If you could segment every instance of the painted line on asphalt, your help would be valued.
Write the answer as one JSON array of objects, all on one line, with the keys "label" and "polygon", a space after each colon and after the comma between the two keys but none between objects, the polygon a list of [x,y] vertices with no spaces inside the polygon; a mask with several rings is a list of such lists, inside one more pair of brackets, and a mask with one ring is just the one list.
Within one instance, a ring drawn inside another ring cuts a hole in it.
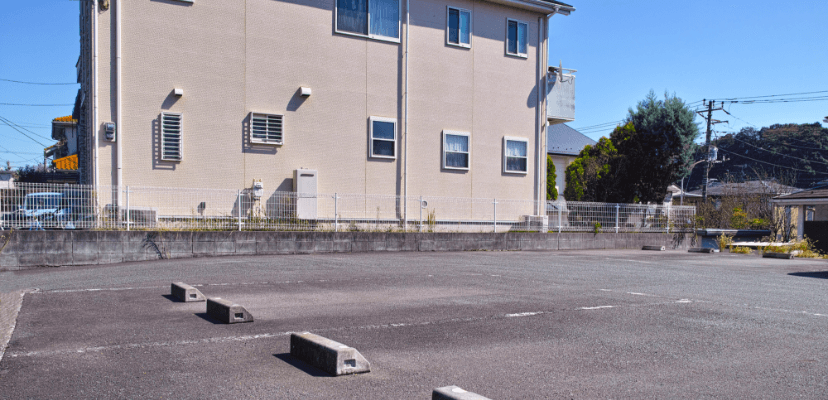
[{"label": "painted line on asphalt", "polygon": [[[325,332],[361,330],[391,329],[409,327],[418,327],[456,323],[462,323],[509,318],[511,314],[477,317],[454,318],[443,320],[408,323],[394,323],[367,325],[354,327],[341,327],[310,329],[251,335],[222,337],[175,341],[138,343],[102,346],[95,346],[73,349],[16,352],[8,353],[8,357],[16,358],[23,357],[44,357],[75,354],[94,353],[115,350],[126,350],[162,347],[179,346],[233,342],[242,342],[261,339],[275,338],[289,335],[296,332]],[[549,312],[532,312],[522,316],[545,314]]]},{"label": "painted line on asphalt", "polygon": [[[752,306],[748,304],[738,304],[718,303],[708,300],[697,300],[685,298],[681,298],[679,299],[675,299],[675,303],[683,304],[696,303],[710,303],[717,304],[721,306],[730,307],[751,308],[760,310],[794,314],[801,314],[820,317],[828,317],[828,314],[817,313],[806,311],[798,311],[783,309],[772,308],[756,306]],[[626,294],[669,299],[670,297],[634,292],[625,292]],[[620,293],[619,291],[608,289],[598,289],[599,291]],[[656,305],[671,304],[669,303],[654,303],[650,304],[642,304],[645,305]],[[631,305],[635,307],[639,305]]]},{"label": "painted line on asphalt", "polygon": [[[157,289],[166,289],[170,287],[167,285],[163,286],[150,286],[128,287],[100,288],[65,289],[45,290],[41,290],[32,293],[44,294],[65,293],[95,292],[114,291],[138,290]],[[300,280],[296,281],[273,281],[229,283],[208,283],[192,284],[189,286],[198,287],[221,286],[240,286],[263,285],[269,285],[292,284],[314,282],[330,282],[330,279],[319,279],[321,280],[304,281]],[[348,281],[361,280],[371,280],[368,278],[363,279],[351,279]]]},{"label": "painted line on asphalt", "polygon": [[189,340],[162,342],[134,343],[130,344],[88,347],[75,349],[21,352],[15,353],[10,353],[9,356],[13,358],[23,357],[52,356],[66,354],[78,354],[99,352],[111,350],[122,350],[139,349],[157,347],[165,347],[185,345],[221,343],[237,341],[239,342],[267,338],[271,338],[290,335],[293,332],[280,332],[278,333],[269,333],[253,335],[224,337],[218,337],[194,340]]},{"label": "painted line on asphalt", "polygon": [[606,257],[605,259],[607,260],[616,261],[624,261],[637,263],[641,263],[652,264],[653,262],[642,261],[640,260],[623,259],[619,259]]},{"label": "painted line on asphalt", "polygon": [[536,312],[526,312],[510,314],[508,314],[504,315],[508,318],[519,317],[532,316],[541,314],[545,313],[542,311],[538,311]]},{"label": "painted line on asphalt", "polygon": [[94,292],[113,291],[139,290],[152,289],[159,289],[166,288],[169,286],[148,286],[144,287],[131,287],[109,288],[93,288],[77,289],[55,290],[42,290],[34,293],[41,294],[66,293]]},{"label": "painted line on asphalt", "polygon": [[594,310],[601,309],[614,308],[617,306],[610,305],[606,305],[604,306],[584,307],[576,308],[576,310]]}]

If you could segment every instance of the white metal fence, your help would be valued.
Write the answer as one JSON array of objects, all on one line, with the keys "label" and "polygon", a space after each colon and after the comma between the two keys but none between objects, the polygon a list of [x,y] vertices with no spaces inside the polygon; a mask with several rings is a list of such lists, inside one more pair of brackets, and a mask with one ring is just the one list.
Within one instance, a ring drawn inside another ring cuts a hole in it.
[{"label": "white metal fence", "polygon": [[88,229],[221,230],[372,231],[447,232],[568,231],[595,232],[666,232],[691,230],[695,213],[695,207],[571,202],[546,202],[546,216],[535,216],[535,202],[530,200],[459,198],[431,196],[404,197],[391,195],[313,194],[248,189],[238,190],[137,187],[122,187],[119,193],[116,187],[55,184],[17,184],[11,189],[0,189],[0,226],[4,229]]}]

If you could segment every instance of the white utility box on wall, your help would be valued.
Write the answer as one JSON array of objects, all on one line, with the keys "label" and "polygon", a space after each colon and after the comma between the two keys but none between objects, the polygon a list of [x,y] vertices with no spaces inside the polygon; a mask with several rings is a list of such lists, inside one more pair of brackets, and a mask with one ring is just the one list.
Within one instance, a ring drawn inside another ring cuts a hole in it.
[{"label": "white utility box on wall", "polygon": [[295,212],[296,219],[317,219],[317,188],[318,174],[316,170],[302,169],[298,169],[294,171],[293,188],[295,193],[297,194]]}]

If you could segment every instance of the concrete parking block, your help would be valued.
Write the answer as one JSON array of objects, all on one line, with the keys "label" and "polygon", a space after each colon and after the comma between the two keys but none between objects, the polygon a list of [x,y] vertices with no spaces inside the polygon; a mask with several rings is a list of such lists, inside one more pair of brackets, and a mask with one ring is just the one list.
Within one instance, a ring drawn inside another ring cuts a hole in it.
[{"label": "concrete parking block", "polygon": [[646,245],[642,247],[642,250],[665,251],[666,250],[665,246],[658,246]]},{"label": "concrete parking block", "polygon": [[459,387],[453,385],[434,389],[432,396],[432,400],[492,400],[488,398],[475,393],[469,392]]},{"label": "concrete parking block", "polygon": [[710,248],[691,248],[687,251],[689,252],[698,253],[711,253],[718,252],[714,249]]},{"label": "concrete parking block", "polygon": [[215,320],[223,323],[230,324],[249,322],[253,322],[254,320],[253,316],[243,307],[229,300],[218,298],[207,298],[207,314]]},{"label": "concrete parking block", "polygon": [[183,302],[197,302],[206,301],[206,297],[197,289],[192,286],[186,284],[182,282],[176,282],[171,284],[171,295]]},{"label": "concrete parking block", "polygon": [[301,360],[323,371],[335,376],[370,372],[370,363],[354,348],[309,332],[291,334],[290,349],[291,356]]},{"label": "concrete parking block", "polygon": [[776,253],[771,252],[767,253],[764,253],[762,257],[765,258],[790,259],[794,259],[794,254],[788,253]]}]

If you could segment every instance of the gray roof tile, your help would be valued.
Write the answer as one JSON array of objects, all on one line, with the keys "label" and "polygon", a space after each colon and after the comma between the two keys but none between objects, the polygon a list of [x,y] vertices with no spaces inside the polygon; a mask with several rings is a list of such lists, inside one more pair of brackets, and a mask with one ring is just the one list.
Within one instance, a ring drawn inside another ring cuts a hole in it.
[{"label": "gray roof tile", "polygon": [[587,145],[595,145],[595,141],[565,124],[556,124],[548,127],[547,134],[547,153],[561,155],[578,155],[583,148]]}]

